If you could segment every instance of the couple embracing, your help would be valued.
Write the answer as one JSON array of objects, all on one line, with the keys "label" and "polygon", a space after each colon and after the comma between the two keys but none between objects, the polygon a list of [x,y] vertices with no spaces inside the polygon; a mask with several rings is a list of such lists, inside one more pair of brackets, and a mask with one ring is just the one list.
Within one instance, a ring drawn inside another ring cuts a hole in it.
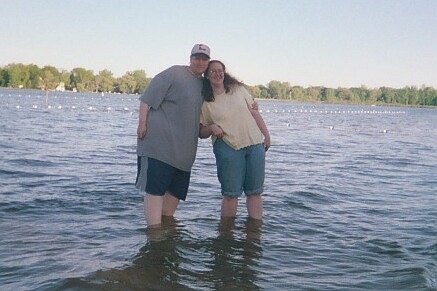
[{"label": "couple embracing", "polygon": [[180,201],[186,199],[189,186],[191,171],[196,155],[198,139],[211,137],[217,168],[217,174],[221,187],[222,200],[221,217],[236,217],[238,200],[244,191],[249,218],[261,220],[263,212],[262,197],[265,173],[265,152],[270,146],[270,135],[256,104],[244,84],[227,73],[225,65],[219,60],[210,60],[210,48],[204,44],[197,44],[192,47],[189,66],[175,65],[156,75],[140,98],[139,119],[137,134],[138,171],[136,185],[144,195],[144,208],[147,226],[161,225],[162,216],[173,216]]}]

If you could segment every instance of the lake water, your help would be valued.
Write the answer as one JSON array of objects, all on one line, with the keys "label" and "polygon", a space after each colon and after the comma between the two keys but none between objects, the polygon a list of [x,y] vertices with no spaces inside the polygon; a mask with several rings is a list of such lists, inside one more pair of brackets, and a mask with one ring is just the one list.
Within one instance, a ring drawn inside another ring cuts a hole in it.
[{"label": "lake water", "polygon": [[266,177],[264,199],[264,219],[262,225],[247,219],[244,199],[240,199],[238,217],[233,221],[220,221],[220,194],[210,139],[200,141],[187,201],[181,204],[173,220],[165,222],[163,228],[154,232],[146,231],[141,197],[134,186],[136,171],[136,136],[138,96],[64,93],[33,91],[0,89],[0,290],[437,290],[437,109],[293,103],[287,102],[259,101],[259,108],[271,132],[272,146],[266,157]]}]

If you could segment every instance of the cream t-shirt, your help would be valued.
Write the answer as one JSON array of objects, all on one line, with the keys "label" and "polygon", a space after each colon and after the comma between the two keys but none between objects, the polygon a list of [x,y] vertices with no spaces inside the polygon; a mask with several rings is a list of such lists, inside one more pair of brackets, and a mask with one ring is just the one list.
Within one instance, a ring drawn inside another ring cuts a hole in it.
[{"label": "cream t-shirt", "polygon": [[[204,102],[202,106],[200,123],[206,126],[212,124],[218,124],[224,131],[223,141],[233,148],[237,150],[248,146],[262,143],[264,139],[262,134],[253,117],[249,110],[254,101],[250,94],[244,86],[234,86],[229,93],[225,93],[215,96],[215,101],[211,102]],[[216,139],[213,135],[212,142],[214,143]]]}]

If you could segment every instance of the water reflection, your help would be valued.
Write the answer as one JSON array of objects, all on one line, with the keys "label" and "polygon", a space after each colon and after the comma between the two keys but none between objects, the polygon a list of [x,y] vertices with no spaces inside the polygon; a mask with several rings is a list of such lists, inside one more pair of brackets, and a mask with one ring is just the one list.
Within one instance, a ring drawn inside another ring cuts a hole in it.
[{"label": "water reflection", "polygon": [[219,234],[213,245],[214,265],[212,269],[212,278],[215,290],[225,290],[230,288],[234,290],[259,290],[262,288],[257,284],[258,274],[258,264],[262,254],[261,235],[261,231],[262,221],[248,218],[244,224],[242,235],[240,235],[238,227],[235,218],[222,218],[217,229]]},{"label": "water reflection", "polygon": [[237,224],[235,219],[222,219],[217,226],[217,236],[204,240],[192,236],[189,232],[185,230],[183,225],[172,218],[168,218],[163,221],[162,226],[146,229],[146,236],[147,242],[139,251],[130,265],[123,269],[100,270],[85,278],[69,278],[57,290],[200,290],[260,290],[262,285],[259,277],[260,273],[258,264],[262,255],[261,234],[262,221],[250,219],[245,221],[243,226]]},{"label": "water reflection", "polygon": [[85,278],[72,278],[65,281],[57,290],[187,290],[187,287],[180,284],[179,281],[178,269],[182,260],[178,247],[178,241],[180,241],[177,221],[171,217],[167,217],[162,219],[162,225],[155,227],[146,229],[146,244],[142,247],[134,258],[132,264],[123,269],[118,269],[100,270]]},{"label": "water reflection", "polygon": [[124,271],[127,276],[130,283],[138,289],[169,290],[177,290],[186,289],[186,287],[180,284],[179,268],[182,261],[181,253],[179,249],[180,241],[181,227],[173,217],[163,217],[162,221],[162,225],[155,227],[150,227],[146,229],[147,243],[141,248],[133,261],[133,265]]}]

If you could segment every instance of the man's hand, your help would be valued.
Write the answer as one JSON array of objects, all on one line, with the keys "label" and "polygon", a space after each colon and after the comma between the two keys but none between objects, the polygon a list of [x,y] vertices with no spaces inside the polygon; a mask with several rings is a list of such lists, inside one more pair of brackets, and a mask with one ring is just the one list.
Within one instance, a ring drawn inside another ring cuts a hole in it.
[{"label": "man's hand", "polygon": [[139,139],[143,139],[145,137],[147,128],[145,123],[142,123],[138,125],[137,132],[137,138]]}]

